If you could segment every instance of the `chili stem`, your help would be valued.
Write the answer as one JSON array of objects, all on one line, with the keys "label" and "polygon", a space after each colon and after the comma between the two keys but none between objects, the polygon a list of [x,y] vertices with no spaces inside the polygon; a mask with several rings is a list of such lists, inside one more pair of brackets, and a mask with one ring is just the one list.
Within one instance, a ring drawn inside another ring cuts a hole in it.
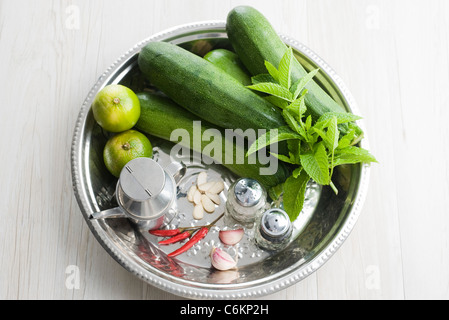
[{"label": "chili stem", "polygon": [[211,227],[215,225],[224,215],[224,212],[223,214],[219,216],[216,220],[211,223],[210,225],[201,227],[201,229],[195,233],[191,239],[181,247],[173,252],[168,254],[169,257],[174,257],[179,255],[185,252],[191,248],[197,243],[205,237],[208,233]]}]

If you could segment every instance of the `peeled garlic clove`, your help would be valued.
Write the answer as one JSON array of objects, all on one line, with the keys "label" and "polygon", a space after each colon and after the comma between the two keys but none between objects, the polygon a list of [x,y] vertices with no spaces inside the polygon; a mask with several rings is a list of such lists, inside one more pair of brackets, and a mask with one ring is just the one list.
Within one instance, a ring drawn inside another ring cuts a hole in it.
[{"label": "peeled garlic clove", "polygon": [[214,182],[213,186],[208,189],[207,191],[211,193],[217,194],[221,193],[224,189],[224,185],[223,181],[217,181],[215,182]]},{"label": "peeled garlic clove", "polygon": [[209,191],[209,189],[213,187],[215,183],[216,182],[208,182],[200,185],[198,185],[198,189],[202,192],[205,193]]},{"label": "peeled garlic clove", "polygon": [[202,172],[198,175],[197,180],[197,184],[198,186],[206,183],[207,181],[207,174],[206,172]]},{"label": "peeled garlic clove", "polygon": [[206,192],[206,196],[211,200],[212,200],[212,202],[218,205],[220,205],[221,201],[219,195],[208,192]]},{"label": "peeled garlic clove", "polygon": [[196,188],[194,193],[193,200],[193,201],[195,205],[197,205],[201,204],[201,196],[202,196],[201,192],[197,189]]},{"label": "peeled garlic clove", "polygon": [[207,195],[202,195],[201,198],[201,203],[203,207],[206,212],[211,213],[215,211],[215,204],[211,201]]},{"label": "peeled garlic clove", "polygon": [[204,216],[204,210],[202,205],[200,204],[194,206],[193,214],[193,218],[197,220],[201,220]]},{"label": "peeled garlic clove", "polygon": [[244,235],[244,230],[245,229],[241,228],[240,229],[230,230],[220,230],[219,233],[219,238],[223,244],[230,245],[234,245],[240,242],[242,239]]},{"label": "peeled garlic clove", "polygon": [[194,202],[194,196],[195,192],[197,189],[198,188],[194,185],[192,185],[189,190],[187,194],[187,197],[188,201],[193,202]]},{"label": "peeled garlic clove", "polygon": [[232,269],[236,267],[237,263],[228,253],[219,248],[214,247],[211,252],[210,257],[211,255],[211,262],[214,267],[219,270],[224,271]]}]

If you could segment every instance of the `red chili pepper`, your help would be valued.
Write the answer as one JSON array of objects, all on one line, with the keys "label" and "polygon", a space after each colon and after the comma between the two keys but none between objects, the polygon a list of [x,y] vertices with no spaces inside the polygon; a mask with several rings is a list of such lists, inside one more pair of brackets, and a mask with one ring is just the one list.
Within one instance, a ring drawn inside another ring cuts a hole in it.
[{"label": "red chili pepper", "polygon": [[173,236],[177,235],[181,233],[181,230],[179,229],[170,229],[168,230],[152,230],[148,232],[151,234],[160,237],[166,237]]},{"label": "red chili pepper", "polygon": [[182,233],[175,235],[175,236],[165,240],[159,242],[160,245],[166,245],[176,243],[183,240],[188,238],[192,235],[193,231],[193,230],[191,231],[186,231]]},{"label": "red chili pepper", "polygon": [[195,234],[188,242],[178,249],[167,255],[170,257],[174,257],[179,255],[185,252],[191,248],[206,236],[209,230],[209,227],[202,227],[199,231],[195,233]]}]

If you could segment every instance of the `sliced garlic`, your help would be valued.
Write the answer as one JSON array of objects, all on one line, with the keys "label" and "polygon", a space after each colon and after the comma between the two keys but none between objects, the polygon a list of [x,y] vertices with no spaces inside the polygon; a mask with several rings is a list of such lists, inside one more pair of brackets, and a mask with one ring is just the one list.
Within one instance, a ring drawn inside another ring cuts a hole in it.
[{"label": "sliced garlic", "polygon": [[195,205],[197,205],[201,204],[201,196],[202,196],[201,192],[197,189],[196,188],[194,193],[193,200],[193,201]]},{"label": "sliced garlic", "polygon": [[206,183],[207,181],[207,174],[206,172],[202,172],[198,175],[197,180],[197,184],[198,186]]},{"label": "sliced garlic", "polygon": [[197,220],[199,220],[203,219],[204,215],[204,210],[202,205],[201,203],[199,204],[194,206],[193,214],[193,218]]},{"label": "sliced garlic", "polygon": [[207,195],[202,195],[201,198],[201,203],[205,211],[209,213],[213,213],[215,210],[215,205]]},{"label": "sliced garlic", "polygon": [[220,197],[219,196],[219,195],[208,192],[205,193],[208,198],[213,202],[218,205],[220,205],[221,201]]},{"label": "sliced garlic", "polygon": [[208,182],[200,185],[198,185],[198,189],[203,193],[205,193],[209,191],[211,187],[212,188],[215,184],[215,182]]},{"label": "sliced garlic", "polygon": [[221,200],[218,194],[224,190],[224,185],[223,181],[213,181],[207,182],[208,176],[207,172],[204,171],[199,173],[197,178],[196,185],[192,186],[189,190],[187,194],[187,199],[195,204],[193,215],[194,218],[198,220],[203,218],[205,211],[212,214],[215,210],[215,205],[220,205]]},{"label": "sliced garlic", "polygon": [[187,194],[187,198],[189,202],[194,202],[194,196],[195,192],[197,189],[196,185],[192,185],[189,190]]},{"label": "sliced garlic", "polygon": [[210,187],[207,191],[214,194],[218,194],[222,192],[224,189],[224,185],[223,181],[217,181],[215,182],[214,182],[212,187]]},{"label": "sliced garlic", "polygon": [[211,262],[214,267],[219,270],[224,271],[232,269],[236,267],[237,263],[228,253],[219,248],[214,247],[211,252],[210,256],[211,258]]}]

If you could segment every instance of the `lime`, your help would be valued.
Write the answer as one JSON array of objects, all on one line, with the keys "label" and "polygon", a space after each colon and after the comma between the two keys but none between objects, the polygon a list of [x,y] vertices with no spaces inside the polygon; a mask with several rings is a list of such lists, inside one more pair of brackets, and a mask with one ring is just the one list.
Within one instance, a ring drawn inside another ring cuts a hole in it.
[{"label": "lime", "polygon": [[109,85],[102,89],[96,96],[93,102],[92,107],[93,114],[96,121],[102,128],[113,133],[122,132],[131,129],[137,122],[140,116],[141,111],[139,99],[131,89],[121,85]]},{"label": "lime", "polygon": [[109,139],[106,144],[104,149],[103,156],[105,165],[112,175],[119,177],[122,169],[128,162],[136,158],[145,157],[151,158],[153,155],[152,145],[148,138],[143,134],[134,130],[129,130],[118,134]]}]

